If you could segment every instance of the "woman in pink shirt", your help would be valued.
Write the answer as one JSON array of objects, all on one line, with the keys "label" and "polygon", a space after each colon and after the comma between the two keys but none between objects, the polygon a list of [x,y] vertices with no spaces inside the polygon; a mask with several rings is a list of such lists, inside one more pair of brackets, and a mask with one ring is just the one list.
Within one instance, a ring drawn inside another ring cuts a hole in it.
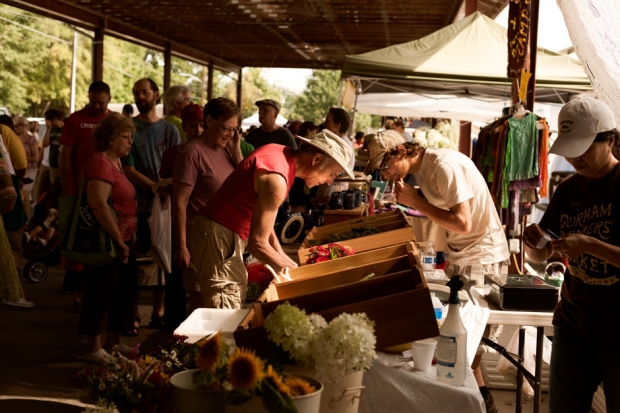
[{"label": "woman in pink shirt", "polygon": [[[133,350],[120,342],[121,332],[132,330],[134,325],[134,310],[138,289],[138,270],[133,249],[135,239],[134,235],[137,223],[137,212],[135,198],[135,189],[124,174],[120,159],[128,154],[132,146],[135,127],[133,121],[113,112],[101,120],[93,132],[94,145],[98,152],[89,159],[83,172],[85,191],[89,205],[96,220],[110,236],[116,247],[116,257],[109,265],[96,267],[86,267],[84,273],[84,295],[78,330],[82,334],[87,336],[88,353],[82,358],[87,361],[104,364],[113,359],[105,349],[115,349],[127,355]],[[107,335],[105,343],[101,344],[101,335],[107,314]],[[116,220],[111,212],[109,204],[110,200],[116,214]]]}]

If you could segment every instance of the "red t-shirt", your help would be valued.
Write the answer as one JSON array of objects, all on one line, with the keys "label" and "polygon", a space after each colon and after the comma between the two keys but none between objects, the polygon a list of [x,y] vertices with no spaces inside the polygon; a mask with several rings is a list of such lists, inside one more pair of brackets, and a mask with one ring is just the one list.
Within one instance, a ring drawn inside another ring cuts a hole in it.
[{"label": "red t-shirt", "polygon": [[249,237],[252,214],[258,198],[254,188],[254,179],[258,170],[263,170],[280,174],[287,182],[287,194],[294,182],[296,170],[296,165],[292,150],[288,147],[276,144],[268,144],[252,152],[240,163],[215,194],[210,198],[208,203],[200,210],[201,214],[238,234],[245,240]]},{"label": "red t-shirt", "polygon": [[189,199],[187,210],[189,215],[194,216],[206,205],[209,200],[222,185],[227,178],[235,169],[231,156],[227,148],[219,148],[214,149],[209,147],[201,140],[193,140],[184,145],[177,158],[174,168],[173,181],[187,184],[193,186],[193,189]]},{"label": "red t-shirt", "polygon": [[71,166],[72,173],[70,178],[70,182],[63,182],[62,184],[73,188],[73,192],[77,195],[79,189],[80,175],[89,158],[97,152],[94,146],[92,136],[92,132],[102,118],[111,112],[109,110],[103,115],[93,115],[92,110],[87,107],[70,115],[64,124],[61,135],[60,144],[72,147]]},{"label": "red t-shirt", "polygon": [[85,167],[84,172],[85,182],[95,179],[101,180],[111,184],[112,186],[111,194],[112,204],[117,216],[117,224],[124,242],[130,240],[136,228],[137,222],[137,208],[135,198],[136,191],[134,187],[122,172],[117,169],[108,158],[99,153],[97,153],[90,158]]}]

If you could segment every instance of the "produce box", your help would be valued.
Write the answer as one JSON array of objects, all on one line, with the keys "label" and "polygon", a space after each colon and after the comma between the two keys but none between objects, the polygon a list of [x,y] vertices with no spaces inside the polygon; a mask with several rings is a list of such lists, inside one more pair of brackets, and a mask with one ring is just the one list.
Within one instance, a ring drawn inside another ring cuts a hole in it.
[{"label": "produce box", "polygon": [[[352,247],[356,254],[403,243],[411,241],[415,241],[415,237],[413,228],[409,226],[405,226],[405,227],[385,232],[359,238],[339,242],[339,244]],[[306,265],[306,261],[310,253],[308,248],[302,248],[298,250],[299,261],[301,266]],[[321,245],[327,247],[327,244]]]},{"label": "produce box", "polygon": [[296,268],[290,269],[290,275],[293,280],[299,280],[320,275],[325,275],[344,270],[349,268],[356,267],[392,258],[399,257],[406,255],[411,251],[417,256],[418,252],[416,244],[411,242],[405,242],[403,243],[356,254],[354,255],[314,264],[301,266]]},{"label": "produce box", "polygon": [[380,214],[372,215],[350,220],[328,225],[324,225],[319,227],[313,227],[309,232],[328,232],[339,229],[343,227],[360,224],[363,225],[372,225],[371,222],[380,219],[402,215],[402,212],[394,210],[396,211],[392,211]]},{"label": "produce box", "polygon": [[325,244],[331,242],[337,242],[342,243],[347,241],[343,241],[336,239],[340,236],[346,236],[347,233],[358,232],[357,236],[349,238],[352,239],[368,235],[358,235],[366,229],[377,230],[381,233],[409,226],[411,226],[402,212],[396,215],[391,215],[376,219],[372,221],[356,222],[356,220],[346,221],[352,223],[326,230],[321,227],[317,231],[308,233],[302,244],[303,249],[316,245]]},{"label": "produce box", "polygon": [[242,322],[234,334],[236,345],[255,349],[259,356],[267,357],[271,350],[271,344],[268,340],[266,331],[263,326],[264,320],[279,305],[286,301],[308,312],[322,315],[328,322],[342,313],[366,313],[369,318],[375,322],[375,333],[377,337],[377,350],[426,338],[438,336],[439,332],[433,309],[429,290],[424,278],[416,268],[410,268],[409,270],[330,288],[281,300],[271,301],[271,295],[266,301],[255,304],[252,315]]},{"label": "produce box", "polygon": [[485,295],[487,299],[495,304],[502,310],[523,311],[530,311],[553,312],[559,300],[558,292],[558,288],[552,286],[539,277],[530,275],[510,274],[496,274],[498,275],[485,276]]}]

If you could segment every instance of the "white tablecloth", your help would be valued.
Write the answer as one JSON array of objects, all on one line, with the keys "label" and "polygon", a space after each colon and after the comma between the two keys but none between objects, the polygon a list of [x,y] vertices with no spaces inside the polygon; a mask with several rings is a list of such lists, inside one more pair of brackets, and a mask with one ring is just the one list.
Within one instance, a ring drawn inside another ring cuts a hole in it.
[{"label": "white tablecloth", "polygon": [[413,371],[412,362],[400,360],[400,354],[379,353],[379,359],[375,361],[371,369],[364,374],[363,385],[367,388],[360,402],[359,413],[376,413],[380,412],[399,413],[411,413],[415,412],[426,413],[485,413],[484,401],[477,385],[471,369],[467,369],[467,378],[464,386],[453,386],[437,382],[435,378],[436,372],[435,366],[428,372]]}]

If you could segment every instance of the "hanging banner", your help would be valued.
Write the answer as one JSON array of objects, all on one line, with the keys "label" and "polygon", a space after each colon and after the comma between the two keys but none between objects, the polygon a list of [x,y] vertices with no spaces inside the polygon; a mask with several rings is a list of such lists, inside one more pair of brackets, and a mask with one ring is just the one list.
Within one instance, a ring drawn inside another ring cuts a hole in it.
[{"label": "hanging banner", "polygon": [[510,78],[520,78],[521,72],[525,67],[526,56],[528,51],[528,44],[530,28],[531,0],[510,0],[509,7],[508,40],[508,65],[507,76]]}]

